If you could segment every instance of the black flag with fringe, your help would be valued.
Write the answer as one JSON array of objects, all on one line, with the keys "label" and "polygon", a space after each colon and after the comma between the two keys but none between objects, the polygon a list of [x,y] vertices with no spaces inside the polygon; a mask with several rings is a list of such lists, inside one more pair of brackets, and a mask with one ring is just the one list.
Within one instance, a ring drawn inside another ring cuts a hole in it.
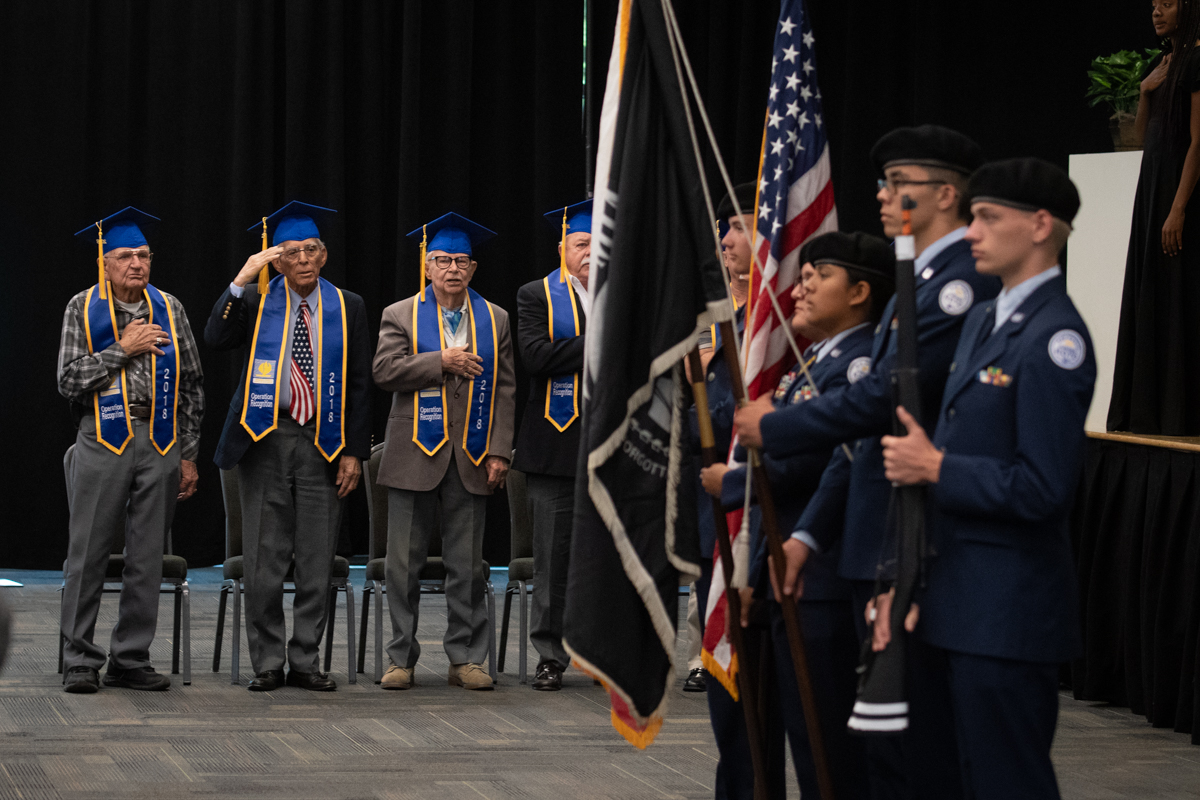
[{"label": "black flag with fringe", "polygon": [[580,461],[563,638],[575,664],[603,682],[611,697],[613,725],[635,746],[646,747],[661,727],[667,693],[674,681],[675,626],[681,577],[687,582],[699,575],[695,482],[689,468],[687,410],[691,402],[680,360],[697,345],[700,326],[732,318],[685,107],[684,79],[678,74],[662,0],[626,0],[621,4],[602,112],[592,233],[591,304],[586,352]]}]

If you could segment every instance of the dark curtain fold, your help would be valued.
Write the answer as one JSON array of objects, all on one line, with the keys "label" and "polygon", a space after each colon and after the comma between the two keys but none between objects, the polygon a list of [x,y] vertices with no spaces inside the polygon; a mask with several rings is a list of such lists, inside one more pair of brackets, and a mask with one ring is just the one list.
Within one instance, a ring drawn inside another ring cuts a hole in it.
[{"label": "dark curtain fold", "polygon": [[1077,554],[1085,654],[1072,667],[1072,686],[1078,699],[1106,701],[1145,716],[1152,725],[1192,733],[1193,743],[1200,743],[1200,730],[1195,727],[1198,635],[1200,631],[1200,590],[1196,578],[1200,563],[1200,453],[1092,439],[1089,443],[1087,464],[1071,525]]},{"label": "dark curtain fold", "polygon": [[[364,297],[373,326],[385,306],[417,290],[416,245],[403,234],[444,211],[457,210],[501,233],[479,251],[475,288],[514,313],[516,288],[554,268],[556,233],[539,215],[584,196],[582,0],[211,0],[67,0],[0,3],[0,242],[0,355],[9,372],[8,451],[0,478],[15,524],[0,543],[0,565],[57,569],[67,550],[61,456],[74,437],[65,403],[57,394],[55,364],[62,309],[93,277],[94,246],[69,234],[130,203],[164,218],[150,239],[157,255],[152,281],[182,299],[195,331],[259,238],[244,229],[291,198],[340,209],[323,234],[330,248],[327,277]],[[929,121],[950,124],[979,139],[989,157],[1036,154],[1066,165],[1067,153],[1109,149],[1104,113],[1084,105],[1085,71],[1092,56],[1152,43],[1146,7],[1105,0],[1072,17],[1069,30],[1041,2],[1015,0],[1001,8],[985,4],[810,0],[842,228],[879,232],[869,145],[892,126]],[[769,0],[676,0],[677,11],[715,131],[735,182],[753,179],[757,166],[778,4]],[[209,410],[202,432],[200,493],[181,507],[174,528],[176,550],[197,565],[216,563],[223,555],[223,512],[212,454],[240,363],[202,348]],[[617,0],[593,0],[595,124],[607,69]],[[508,518],[503,494],[490,502],[486,555],[493,565],[507,563]],[[360,495],[353,501],[341,552],[365,552],[365,506]],[[377,396],[374,430],[382,436],[388,398]],[[713,158],[706,157],[709,184],[721,192]]]}]

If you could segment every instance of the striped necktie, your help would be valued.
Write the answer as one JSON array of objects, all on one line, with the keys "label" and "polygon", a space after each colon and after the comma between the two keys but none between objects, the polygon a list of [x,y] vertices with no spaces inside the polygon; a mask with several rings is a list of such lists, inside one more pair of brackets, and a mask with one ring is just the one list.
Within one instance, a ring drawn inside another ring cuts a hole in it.
[{"label": "striped necktie", "polygon": [[312,376],[314,364],[310,328],[311,319],[307,300],[302,300],[296,322],[291,351],[290,383],[291,397],[289,413],[296,422],[303,426],[312,418],[314,411]]}]

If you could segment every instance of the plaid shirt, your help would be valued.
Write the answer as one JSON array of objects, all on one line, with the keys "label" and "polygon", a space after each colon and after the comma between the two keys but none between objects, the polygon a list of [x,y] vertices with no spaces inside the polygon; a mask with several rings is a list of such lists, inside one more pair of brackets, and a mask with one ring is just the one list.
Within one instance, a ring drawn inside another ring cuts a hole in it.
[{"label": "plaid shirt", "polygon": [[[70,401],[91,408],[93,394],[109,385],[122,369],[126,369],[128,400],[131,404],[151,405],[152,393],[151,352],[130,359],[117,342],[97,354],[89,353],[84,325],[86,290],[76,295],[67,305],[62,327],[58,360],[58,384],[60,393]],[[186,313],[177,298],[164,292],[175,318],[180,366],[177,429],[182,459],[195,462],[198,458],[200,430],[204,412],[203,374],[197,346]],[[117,325],[121,332],[135,318],[148,319],[149,311],[144,299],[133,314],[114,302]]]}]

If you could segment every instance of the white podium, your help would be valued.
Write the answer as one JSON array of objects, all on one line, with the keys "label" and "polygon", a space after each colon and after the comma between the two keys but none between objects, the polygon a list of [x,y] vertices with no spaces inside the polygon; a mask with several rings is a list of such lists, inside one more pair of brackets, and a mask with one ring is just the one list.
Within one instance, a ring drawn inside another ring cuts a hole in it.
[{"label": "white podium", "polygon": [[1067,284],[1069,293],[1088,326],[1092,338],[1097,364],[1097,378],[1094,396],[1085,425],[1087,431],[1104,432],[1112,387],[1121,299],[1134,200],[1142,156],[1141,151],[1092,154],[1078,154],[1069,156],[1069,173],[1081,196],[1081,208],[1074,222],[1074,230],[1068,242]]}]

